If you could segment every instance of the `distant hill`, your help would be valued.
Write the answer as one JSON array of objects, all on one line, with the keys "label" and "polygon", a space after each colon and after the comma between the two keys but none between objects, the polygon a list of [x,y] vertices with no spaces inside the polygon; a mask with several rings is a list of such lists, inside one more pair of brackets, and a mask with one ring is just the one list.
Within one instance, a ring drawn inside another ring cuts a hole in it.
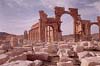
[{"label": "distant hill", "polygon": [[0,41],[4,41],[2,40],[6,41],[10,41],[11,39],[11,37],[15,37],[21,39],[25,38],[22,36],[24,35],[18,35],[12,34],[5,32],[0,32]]},{"label": "distant hill", "polygon": [[4,32],[0,32],[0,36],[9,35],[11,34]]},{"label": "distant hill", "polygon": [[7,37],[15,36],[17,35],[7,33],[5,32],[0,32],[0,40],[6,40]]},{"label": "distant hill", "polygon": [[0,32],[0,36],[6,36],[11,35],[16,36],[14,34],[10,34],[5,32]]}]

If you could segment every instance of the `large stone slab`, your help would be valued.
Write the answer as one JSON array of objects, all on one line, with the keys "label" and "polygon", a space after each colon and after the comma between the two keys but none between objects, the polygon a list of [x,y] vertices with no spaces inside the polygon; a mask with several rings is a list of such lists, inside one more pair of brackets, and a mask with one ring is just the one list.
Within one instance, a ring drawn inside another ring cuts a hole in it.
[{"label": "large stone slab", "polygon": [[60,44],[58,48],[61,49],[69,49],[73,46],[66,44],[61,44],[61,46]]},{"label": "large stone slab", "polygon": [[37,60],[48,61],[49,59],[49,54],[47,53],[41,52],[37,52],[39,53],[32,54],[28,54],[27,56],[27,60],[31,60],[32,61]]},{"label": "large stone slab", "polygon": [[83,46],[75,45],[74,44],[73,48],[76,53],[83,52],[84,51],[84,47]]},{"label": "large stone slab", "polygon": [[80,44],[82,46],[89,46],[87,45],[91,43],[88,41],[81,41]]},{"label": "large stone slab", "polygon": [[57,53],[58,49],[57,45],[56,44],[52,44],[47,46],[48,50],[47,49],[48,53]]},{"label": "large stone slab", "polygon": [[25,61],[17,60],[19,61],[15,61],[8,63],[4,63],[6,64],[0,65],[1,66],[35,66],[34,62],[30,61]]},{"label": "large stone slab", "polygon": [[40,60],[36,60],[34,61],[33,61],[35,65],[36,66],[40,66],[44,63]]},{"label": "large stone slab", "polygon": [[23,50],[19,49],[15,49],[6,53],[8,56],[13,57],[21,54],[25,51]]},{"label": "large stone slab", "polygon": [[1,54],[0,57],[0,65],[6,62],[6,60],[7,62],[9,58],[8,55],[4,54]]},{"label": "large stone slab", "polygon": [[75,61],[71,58],[67,57],[63,57],[59,59],[59,62],[66,62],[70,61],[74,62]]},{"label": "large stone slab", "polygon": [[0,54],[3,54],[7,51],[4,50],[0,50]]},{"label": "large stone slab", "polygon": [[40,52],[42,47],[40,46],[36,47],[33,47],[34,52]]},{"label": "large stone slab", "polygon": [[32,47],[14,47],[14,49],[19,50],[21,50],[22,52],[22,50],[26,52],[28,51],[32,51]]},{"label": "large stone slab", "polygon": [[81,66],[93,66],[100,65],[100,57],[88,57],[81,60]]},{"label": "large stone slab", "polygon": [[27,55],[28,54],[24,53],[17,56],[13,57],[9,57],[11,58],[7,61],[10,62],[20,60],[27,60]]},{"label": "large stone slab", "polygon": [[67,62],[59,62],[58,61],[57,66],[74,66],[72,62],[73,61],[69,61]]},{"label": "large stone slab", "polygon": [[71,49],[59,49],[57,53],[57,54],[60,58],[64,57],[68,56],[66,57],[71,57],[75,56],[74,50],[73,52]]},{"label": "large stone slab", "polygon": [[82,61],[80,60],[86,57],[92,57],[93,55],[94,54],[87,52],[89,51],[86,51],[78,53],[79,60]]},{"label": "large stone slab", "polygon": [[59,41],[58,44],[66,44],[66,41]]}]

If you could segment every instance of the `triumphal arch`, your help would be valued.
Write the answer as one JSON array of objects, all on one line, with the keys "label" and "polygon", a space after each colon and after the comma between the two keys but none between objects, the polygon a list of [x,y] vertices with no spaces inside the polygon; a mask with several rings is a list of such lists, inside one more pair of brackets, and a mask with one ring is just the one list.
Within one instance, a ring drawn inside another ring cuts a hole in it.
[{"label": "triumphal arch", "polygon": [[[99,39],[100,37],[100,19],[99,15],[97,18],[97,22],[92,22],[89,20],[83,20],[82,21],[81,16],[82,15],[78,14],[78,9],[76,8],[69,8],[69,9],[67,12],[64,7],[55,7],[55,16],[53,17],[48,17],[48,15],[42,10],[39,11],[39,17],[40,15],[39,22],[35,23],[37,24],[32,25],[31,29],[28,31],[26,32],[25,30],[25,39],[35,41],[40,41],[44,42],[53,41],[59,41],[63,40],[62,38],[61,23],[62,23],[61,18],[63,14],[67,14],[71,16],[72,17],[74,22],[72,23],[74,24],[73,27],[74,25],[73,32],[75,33],[73,33],[75,41],[86,40],[91,40],[91,29],[90,29],[92,24],[94,24],[98,25],[99,29]],[[68,28],[67,26],[66,28]]]}]

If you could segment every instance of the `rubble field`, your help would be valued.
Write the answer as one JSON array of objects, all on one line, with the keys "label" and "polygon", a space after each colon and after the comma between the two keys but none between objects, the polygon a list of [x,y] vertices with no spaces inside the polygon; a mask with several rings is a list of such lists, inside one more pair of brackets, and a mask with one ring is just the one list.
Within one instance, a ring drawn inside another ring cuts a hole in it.
[{"label": "rubble field", "polygon": [[23,44],[19,44],[13,41],[14,42],[6,42],[1,44],[0,47],[0,66],[100,66],[100,42],[98,41],[85,41],[75,42],[71,41],[71,42],[66,41],[52,42],[41,42],[35,43],[37,42],[24,41]]}]

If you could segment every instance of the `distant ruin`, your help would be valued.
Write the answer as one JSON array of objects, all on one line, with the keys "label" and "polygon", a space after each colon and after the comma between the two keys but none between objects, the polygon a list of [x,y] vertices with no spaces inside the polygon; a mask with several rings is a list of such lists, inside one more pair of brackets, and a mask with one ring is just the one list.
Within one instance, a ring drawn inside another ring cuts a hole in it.
[{"label": "distant ruin", "polygon": [[89,20],[83,20],[82,21],[81,16],[82,15],[78,14],[78,9],[76,8],[69,8],[68,12],[67,10],[66,12],[64,7],[55,7],[55,17],[48,17],[48,16],[43,10],[39,11],[40,19],[39,17],[39,22],[33,25],[32,25],[31,29],[27,32],[25,30],[25,39],[26,39],[38,42],[39,41],[45,42],[52,41],[59,41],[63,40],[62,38],[61,23],[62,23],[61,18],[63,14],[67,14],[71,16],[72,16],[74,23],[73,21],[74,25],[72,26],[74,26],[73,31],[74,31],[73,35],[74,33],[74,37],[76,42],[82,40],[86,40],[90,41],[91,39],[91,27],[94,23],[95,24],[99,27],[99,40],[100,38],[100,16],[97,17],[97,21],[96,22],[92,22]]}]

